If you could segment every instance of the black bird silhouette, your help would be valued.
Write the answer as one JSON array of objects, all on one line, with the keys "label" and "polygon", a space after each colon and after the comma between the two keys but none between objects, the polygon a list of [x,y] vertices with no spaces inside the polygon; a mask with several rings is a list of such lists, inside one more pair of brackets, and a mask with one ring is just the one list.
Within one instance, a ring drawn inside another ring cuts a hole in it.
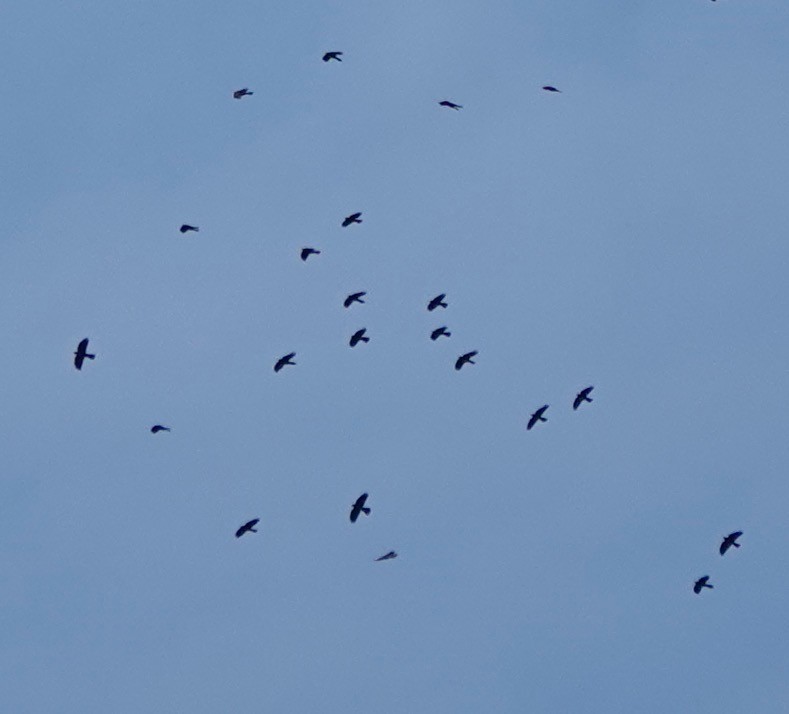
[{"label": "black bird silhouette", "polygon": [[366,328],[362,328],[356,331],[351,337],[349,343],[350,347],[354,347],[361,341],[365,342],[369,342],[370,338],[365,336]]},{"label": "black bird silhouette", "polygon": [[442,335],[447,337],[451,337],[451,331],[450,333],[445,325],[436,329],[431,332],[431,340],[435,341]]},{"label": "black bird silhouette", "polygon": [[561,93],[561,90],[560,90],[555,87],[548,85],[542,87],[543,90],[550,92]]},{"label": "black bird silhouette", "polygon": [[243,88],[233,92],[233,98],[240,99],[245,96],[250,96],[254,94],[254,92],[248,90],[248,88]]},{"label": "black bird silhouette", "polygon": [[471,364],[477,364],[471,359],[479,353],[475,350],[464,354],[457,358],[455,365],[455,370],[460,370],[466,363]]},{"label": "black bird silhouette", "polygon": [[744,533],[741,531],[736,531],[724,537],[719,549],[720,555],[723,556],[727,551],[731,547],[739,548],[740,544],[736,542],[739,537]]},{"label": "black bird silhouette", "polygon": [[344,219],[342,223],[342,227],[346,227],[354,223],[360,223],[364,222],[361,219],[362,212],[357,212],[348,216]]},{"label": "black bird silhouette", "polygon": [[395,558],[399,556],[398,555],[395,551],[392,550],[381,556],[375,559],[375,562],[377,562]]},{"label": "black bird silhouette", "polygon": [[463,105],[459,105],[447,100],[439,101],[439,105],[445,107],[453,109],[457,111],[458,110],[464,107],[461,106]]},{"label": "black bird silhouette", "polygon": [[151,433],[155,434],[161,431],[165,431],[168,432],[172,430],[168,427],[161,425],[157,424],[150,428]]},{"label": "black bird silhouette", "polygon": [[302,249],[300,254],[302,261],[306,261],[310,255],[318,255],[322,251],[307,247]]},{"label": "black bird silhouette", "polygon": [[180,233],[184,234],[189,231],[199,232],[199,227],[194,226],[186,224],[182,224],[180,228]]},{"label": "black bird silhouette", "polygon": [[74,364],[77,370],[81,370],[85,357],[91,360],[95,359],[95,354],[91,354],[87,353],[89,338],[85,338],[79,342],[77,349],[74,353],[75,357]]},{"label": "black bird silhouette", "polygon": [[705,575],[697,580],[694,584],[693,589],[694,593],[699,594],[701,593],[703,588],[713,589],[713,585],[708,584],[709,576]]},{"label": "black bird silhouette", "polygon": [[279,372],[284,366],[289,365],[295,366],[297,364],[291,360],[296,356],[296,352],[292,352],[280,358],[276,363],[274,367],[274,372]]},{"label": "black bird silhouette", "polygon": [[576,411],[583,401],[590,402],[594,401],[589,397],[589,395],[593,389],[593,386],[589,386],[577,394],[574,400],[573,405],[573,409]]},{"label": "black bird silhouette", "polygon": [[235,537],[239,538],[248,532],[258,533],[258,531],[253,527],[258,523],[260,519],[256,518],[249,521],[237,529],[235,533]]},{"label": "black bird silhouette", "polygon": [[340,56],[344,53],[341,51],[331,51],[324,54],[322,58],[324,62],[328,62],[331,60],[342,61]]},{"label": "black bird silhouette", "polygon": [[366,295],[366,292],[362,291],[348,295],[345,299],[343,304],[345,308],[349,308],[354,302],[365,304],[365,301],[360,298]]},{"label": "black bird silhouette", "polygon": [[447,303],[443,301],[446,297],[446,294],[440,294],[430,300],[427,306],[427,311],[432,311],[439,307],[447,308]]},{"label": "black bird silhouette", "polygon": [[527,425],[527,430],[531,430],[535,424],[539,421],[547,422],[547,419],[543,415],[548,408],[550,406],[546,404],[540,408],[532,414]]},{"label": "black bird silhouette", "polygon": [[364,506],[368,497],[368,493],[364,493],[360,496],[359,496],[351,507],[350,518],[351,523],[355,523],[360,513],[363,513],[369,516],[371,508]]}]

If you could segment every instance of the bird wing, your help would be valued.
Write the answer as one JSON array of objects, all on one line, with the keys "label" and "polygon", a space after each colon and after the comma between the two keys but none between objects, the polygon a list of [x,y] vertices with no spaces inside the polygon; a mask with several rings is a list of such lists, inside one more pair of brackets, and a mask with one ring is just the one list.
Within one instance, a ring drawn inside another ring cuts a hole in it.
[{"label": "bird wing", "polygon": [[696,581],[694,584],[693,589],[696,594],[700,593],[703,586],[701,582],[702,581]]},{"label": "bird wing", "polygon": [[728,536],[732,541],[732,542],[736,541],[739,537],[743,535],[743,531],[737,531],[732,533]]},{"label": "bird wing", "polygon": [[573,410],[577,410],[583,400],[583,393],[578,393],[580,394],[577,394],[573,402]]},{"label": "bird wing", "polygon": [[721,556],[723,556],[731,546],[732,543],[727,536],[723,541],[720,546],[719,551]]},{"label": "bird wing", "polygon": [[351,304],[353,301],[353,296],[347,296],[343,303],[344,307],[348,308]]},{"label": "bird wing", "polygon": [[89,341],[89,338],[83,338],[78,345],[77,351],[78,353],[83,355],[86,353]]},{"label": "bird wing", "polygon": [[260,518],[255,518],[246,523],[244,527],[247,529],[251,529],[252,528],[259,523]]},{"label": "bird wing", "polygon": [[538,420],[540,418],[539,417],[536,412],[535,414],[531,415],[527,425],[527,430],[531,430],[532,428]]}]

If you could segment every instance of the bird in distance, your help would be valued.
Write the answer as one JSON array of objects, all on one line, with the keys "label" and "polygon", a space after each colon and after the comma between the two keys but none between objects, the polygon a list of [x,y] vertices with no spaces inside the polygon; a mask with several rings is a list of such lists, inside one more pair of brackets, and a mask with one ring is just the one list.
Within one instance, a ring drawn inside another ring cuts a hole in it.
[{"label": "bird in distance", "polygon": [[274,367],[274,372],[279,372],[284,366],[289,365],[295,366],[297,364],[291,360],[295,357],[296,353],[292,352],[280,358],[276,363]]},{"label": "bird in distance", "polygon": [[179,230],[183,234],[184,234],[190,231],[197,232],[199,231],[199,227],[194,226],[187,224],[182,224]]},{"label": "bird in distance", "polygon": [[343,304],[345,308],[349,308],[355,301],[361,304],[365,304],[365,300],[360,299],[366,295],[366,292],[362,291],[348,295],[345,299]]},{"label": "bird in distance", "polygon": [[91,360],[95,360],[95,354],[91,354],[87,353],[89,338],[85,338],[79,342],[77,349],[74,353],[75,357],[74,364],[77,370],[81,370],[85,357]]},{"label": "bird in distance", "polygon": [[363,221],[361,219],[362,212],[357,212],[348,216],[344,219],[342,223],[342,227],[346,227],[354,223],[359,223],[360,225]]},{"label": "bird in distance", "polygon": [[708,584],[709,576],[705,575],[697,580],[694,584],[693,589],[694,593],[699,594],[701,593],[703,588],[713,589],[713,585]]},{"label": "bird in distance", "polygon": [[471,359],[479,353],[475,350],[464,354],[458,357],[455,364],[455,369],[460,370],[466,363],[471,364],[477,364]]},{"label": "bird in distance", "polygon": [[237,529],[235,533],[235,537],[239,538],[248,532],[257,533],[258,531],[253,527],[259,522],[260,518],[256,518],[249,521]]},{"label": "bird in distance", "polygon": [[439,101],[439,105],[445,107],[458,111],[457,110],[463,108],[462,105],[459,105],[447,100]]},{"label": "bird in distance", "polygon": [[365,342],[369,342],[370,338],[365,336],[366,328],[362,328],[356,331],[351,337],[349,343],[350,347],[354,347],[361,341]]},{"label": "bird in distance", "polygon": [[452,332],[449,332],[446,326],[442,326],[432,331],[430,336],[431,340],[435,341],[441,336],[450,337]]},{"label": "bird in distance", "polygon": [[378,562],[396,558],[399,555],[394,551],[392,550],[381,556],[375,559],[375,562]]},{"label": "bird in distance", "polygon": [[162,431],[170,432],[171,430],[170,428],[162,425],[157,424],[150,428],[151,433],[155,434]]},{"label": "bird in distance", "polygon": [[360,496],[359,496],[351,507],[350,518],[351,523],[355,523],[361,512],[369,516],[371,508],[365,506],[368,497],[368,493],[364,493]]},{"label": "bird in distance", "polygon": [[548,409],[549,405],[544,405],[532,414],[527,425],[527,430],[531,430],[538,421],[546,422],[547,420],[543,415],[546,410]]},{"label": "bird in distance", "polygon": [[734,546],[735,548],[739,548],[740,544],[736,542],[739,537],[744,533],[742,531],[738,531],[728,534],[723,540],[720,546],[719,550],[721,557],[725,554],[730,547]]},{"label": "bird in distance", "polygon": [[322,251],[307,247],[302,249],[300,255],[302,261],[306,261],[310,255],[318,255]]},{"label": "bird in distance", "polygon": [[447,308],[447,303],[443,301],[446,297],[446,294],[440,294],[435,297],[428,302],[427,309],[428,311],[432,311],[439,307]]},{"label": "bird in distance", "polygon": [[560,93],[562,91],[553,86],[547,85],[542,87],[542,89],[549,92]]},{"label": "bird in distance", "polygon": [[237,99],[241,99],[245,96],[250,96],[255,94],[247,88],[243,88],[233,92],[233,98]]},{"label": "bird in distance", "polygon": [[344,53],[341,51],[333,51],[329,52],[326,52],[321,59],[325,62],[329,62],[331,60],[335,60],[340,62],[342,61],[341,56]]},{"label": "bird in distance", "polygon": [[585,401],[590,402],[594,401],[589,397],[589,395],[593,389],[593,386],[589,386],[577,394],[574,400],[573,405],[573,409],[577,411],[578,407]]}]

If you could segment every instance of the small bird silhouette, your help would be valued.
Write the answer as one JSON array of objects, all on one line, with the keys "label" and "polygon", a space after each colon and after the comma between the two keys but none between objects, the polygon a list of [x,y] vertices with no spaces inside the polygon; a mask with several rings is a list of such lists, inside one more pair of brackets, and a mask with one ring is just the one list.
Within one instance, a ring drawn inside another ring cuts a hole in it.
[{"label": "small bird silhouette", "polygon": [[357,212],[348,216],[344,219],[342,223],[342,227],[346,227],[354,223],[360,223],[364,222],[361,219],[362,212]]},{"label": "small bird silhouette", "polygon": [[368,497],[368,493],[364,493],[360,496],[359,496],[351,507],[350,518],[351,523],[355,523],[361,512],[369,516],[371,508],[365,506]]},{"label": "small bird silhouette", "polygon": [[446,326],[442,326],[432,331],[430,336],[431,340],[435,341],[442,335],[447,337],[451,337],[451,332],[449,332]]},{"label": "small bird silhouette", "polygon": [[461,106],[463,105],[459,105],[447,100],[445,100],[438,102],[440,106],[441,106],[453,109],[457,111],[458,110],[464,107]]},{"label": "small bird silhouette", "polygon": [[260,519],[256,518],[249,521],[237,529],[235,533],[235,537],[239,538],[248,532],[257,533],[258,531],[253,527],[258,523]]},{"label": "small bird silhouette", "polygon": [[549,92],[560,93],[562,91],[553,86],[547,85],[542,87],[542,89]]},{"label": "small bird silhouette", "polygon": [[375,559],[375,562],[378,562],[396,558],[399,555],[394,551],[392,550],[381,556]]},{"label": "small bird silhouette", "polygon": [[310,255],[318,255],[322,251],[307,247],[302,249],[300,256],[302,261],[306,261]]},{"label": "small bird silhouette", "polygon": [[342,61],[341,56],[344,53],[341,51],[333,51],[329,52],[326,52],[321,59],[325,62],[329,62],[331,60],[335,60],[340,62]]},{"label": "small bird silhouette", "polygon": [[723,540],[720,546],[719,550],[721,557],[725,554],[730,547],[734,546],[735,548],[739,548],[740,544],[736,542],[739,537],[743,535],[743,531],[738,531],[728,534]]},{"label": "small bird silhouette", "polygon": [[365,342],[369,342],[370,338],[365,336],[366,328],[362,328],[356,331],[351,337],[349,343],[350,347],[354,347],[361,341]]},{"label": "small bird silhouette", "polygon": [[295,366],[297,364],[291,360],[296,356],[296,352],[292,352],[280,358],[276,363],[274,367],[274,372],[279,372],[284,366],[289,365]]},{"label": "small bird silhouette", "polygon": [[447,308],[447,303],[443,301],[446,297],[446,294],[440,294],[430,300],[427,306],[427,311],[432,311],[439,307]]},{"label": "small bird silhouette", "polygon": [[74,364],[77,370],[81,370],[85,358],[92,360],[95,360],[95,354],[91,354],[87,353],[89,338],[85,338],[79,342],[77,349],[74,353],[75,357]]},{"label": "small bird silhouette", "polygon": [[151,433],[155,434],[161,431],[171,432],[171,428],[161,425],[157,424],[150,428]]},{"label": "small bird silhouette", "polygon": [[455,369],[460,370],[466,363],[471,364],[477,364],[471,359],[479,353],[475,350],[464,354],[458,357],[455,364]]},{"label": "small bird silhouette", "polygon": [[589,397],[589,395],[593,389],[593,386],[589,386],[577,394],[574,400],[573,405],[573,409],[576,411],[583,401],[590,402],[594,401]]},{"label": "small bird silhouette", "polygon": [[694,584],[693,589],[694,593],[699,594],[701,593],[703,588],[713,589],[713,585],[708,584],[709,576],[705,575],[697,580]]},{"label": "small bird silhouette", "polygon": [[233,98],[240,99],[245,96],[250,96],[255,94],[247,88],[243,88],[233,92]]},{"label": "small bird silhouette", "polygon": [[189,231],[197,232],[199,231],[199,227],[194,226],[186,224],[182,224],[179,230],[183,234],[184,234]]},{"label": "small bird silhouette", "polygon": [[547,422],[547,418],[543,417],[544,412],[548,409],[549,405],[545,404],[532,414],[527,425],[527,430],[531,430],[538,421]]},{"label": "small bird silhouette", "polygon": [[354,302],[365,304],[365,300],[360,299],[366,295],[366,292],[362,291],[348,295],[345,299],[343,304],[345,308],[349,308]]}]

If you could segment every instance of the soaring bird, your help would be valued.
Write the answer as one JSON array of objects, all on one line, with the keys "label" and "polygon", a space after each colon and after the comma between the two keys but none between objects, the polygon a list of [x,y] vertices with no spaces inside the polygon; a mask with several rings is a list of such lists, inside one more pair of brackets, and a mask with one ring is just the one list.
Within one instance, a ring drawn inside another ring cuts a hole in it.
[{"label": "soaring bird", "polygon": [[459,105],[447,100],[439,101],[439,105],[445,107],[453,109],[457,111],[458,110],[464,107],[461,106],[463,105]]},{"label": "soaring bird", "polygon": [[365,304],[365,300],[360,299],[366,295],[366,292],[362,291],[348,295],[345,299],[343,304],[345,308],[349,308],[354,302]]},{"label": "soaring bird", "polygon": [[257,533],[258,531],[253,527],[258,523],[260,519],[256,518],[249,521],[237,529],[235,533],[235,537],[239,538],[243,535],[248,532]]},{"label": "soaring bird", "polygon": [[342,61],[341,56],[344,53],[341,51],[333,51],[329,52],[326,52],[321,59],[325,62],[329,62],[331,60],[335,60],[340,62]]},{"label": "soaring bird", "polygon": [[279,372],[284,366],[289,365],[295,366],[297,364],[291,360],[296,356],[296,352],[292,352],[280,358],[276,363],[274,367],[274,372]]},{"label": "soaring bird", "polygon": [[370,338],[365,336],[366,328],[362,328],[356,331],[351,337],[349,343],[350,347],[354,347],[361,341],[365,342],[369,342]]},{"label": "soaring bird", "polygon": [[730,547],[734,546],[735,548],[739,548],[740,544],[736,542],[739,537],[744,533],[742,531],[738,531],[728,534],[723,540],[720,546],[719,550],[721,557],[725,554]]},{"label": "soaring bird", "polygon": [[85,338],[79,342],[77,349],[74,353],[75,357],[74,364],[77,370],[81,370],[85,357],[91,360],[95,360],[95,354],[91,354],[87,353],[89,338]]},{"label": "soaring bird", "polygon": [[355,523],[360,513],[363,513],[369,516],[371,508],[364,506],[368,497],[368,493],[364,493],[360,496],[359,496],[351,507],[350,518],[351,523]]},{"label": "soaring bird", "polygon": [[427,306],[427,311],[432,311],[439,307],[447,308],[447,303],[443,301],[446,297],[446,294],[440,294],[430,300]]},{"label": "soaring bird", "polygon": [[560,93],[562,91],[553,86],[547,85],[542,87],[542,89],[549,92]]},{"label": "soaring bird", "polygon": [[527,430],[531,430],[535,424],[539,421],[546,422],[547,420],[543,415],[548,408],[550,406],[546,404],[541,407],[532,414],[527,425]]},{"label": "soaring bird", "polygon": [[375,559],[375,562],[377,562],[396,558],[399,555],[394,551],[392,550],[381,556]]},{"label": "soaring bird", "polygon": [[590,402],[594,401],[589,397],[589,395],[593,389],[593,386],[589,386],[577,394],[574,400],[573,405],[573,409],[576,411],[583,401]]},{"label": "soaring bird", "polygon": [[455,369],[460,370],[466,363],[471,364],[477,364],[471,359],[479,353],[475,350],[464,354],[458,357],[455,364]]},{"label": "soaring bird", "polygon": [[151,433],[155,434],[161,431],[171,432],[171,428],[161,425],[157,424],[150,428]]},{"label": "soaring bird", "polygon": [[197,232],[199,231],[199,227],[193,226],[188,224],[184,224],[180,226],[180,231],[183,235],[184,234],[189,231]]},{"label": "soaring bird", "polygon": [[318,255],[322,251],[307,247],[302,249],[300,256],[302,261],[306,261],[310,255]]},{"label": "soaring bird", "polygon": [[245,96],[250,96],[255,94],[247,88],[243,88],[233,92],[233,98],[240,99]]},{"label": "soaring bird", "polygon": [[694,584],[693,589],[694,593],[699,594],[701,593],[703,588],[713,589],[713,585],[708,584],[709,576],[705,575],[697,580]]},{"label": "soaring bird", "polygon": [[432,331],[430,336],[431,340],[435,341],[442,335],[447,337],[451,337],[451,332],[449,332],[446,326],[442,326]]},{"label": "soaring bird", "polygon": [[360,223],[364,222],[361,219],[362,212],[357,212],[348,216],[344,219],[342,223],[342,227],[346,227],[354,223]]}]

